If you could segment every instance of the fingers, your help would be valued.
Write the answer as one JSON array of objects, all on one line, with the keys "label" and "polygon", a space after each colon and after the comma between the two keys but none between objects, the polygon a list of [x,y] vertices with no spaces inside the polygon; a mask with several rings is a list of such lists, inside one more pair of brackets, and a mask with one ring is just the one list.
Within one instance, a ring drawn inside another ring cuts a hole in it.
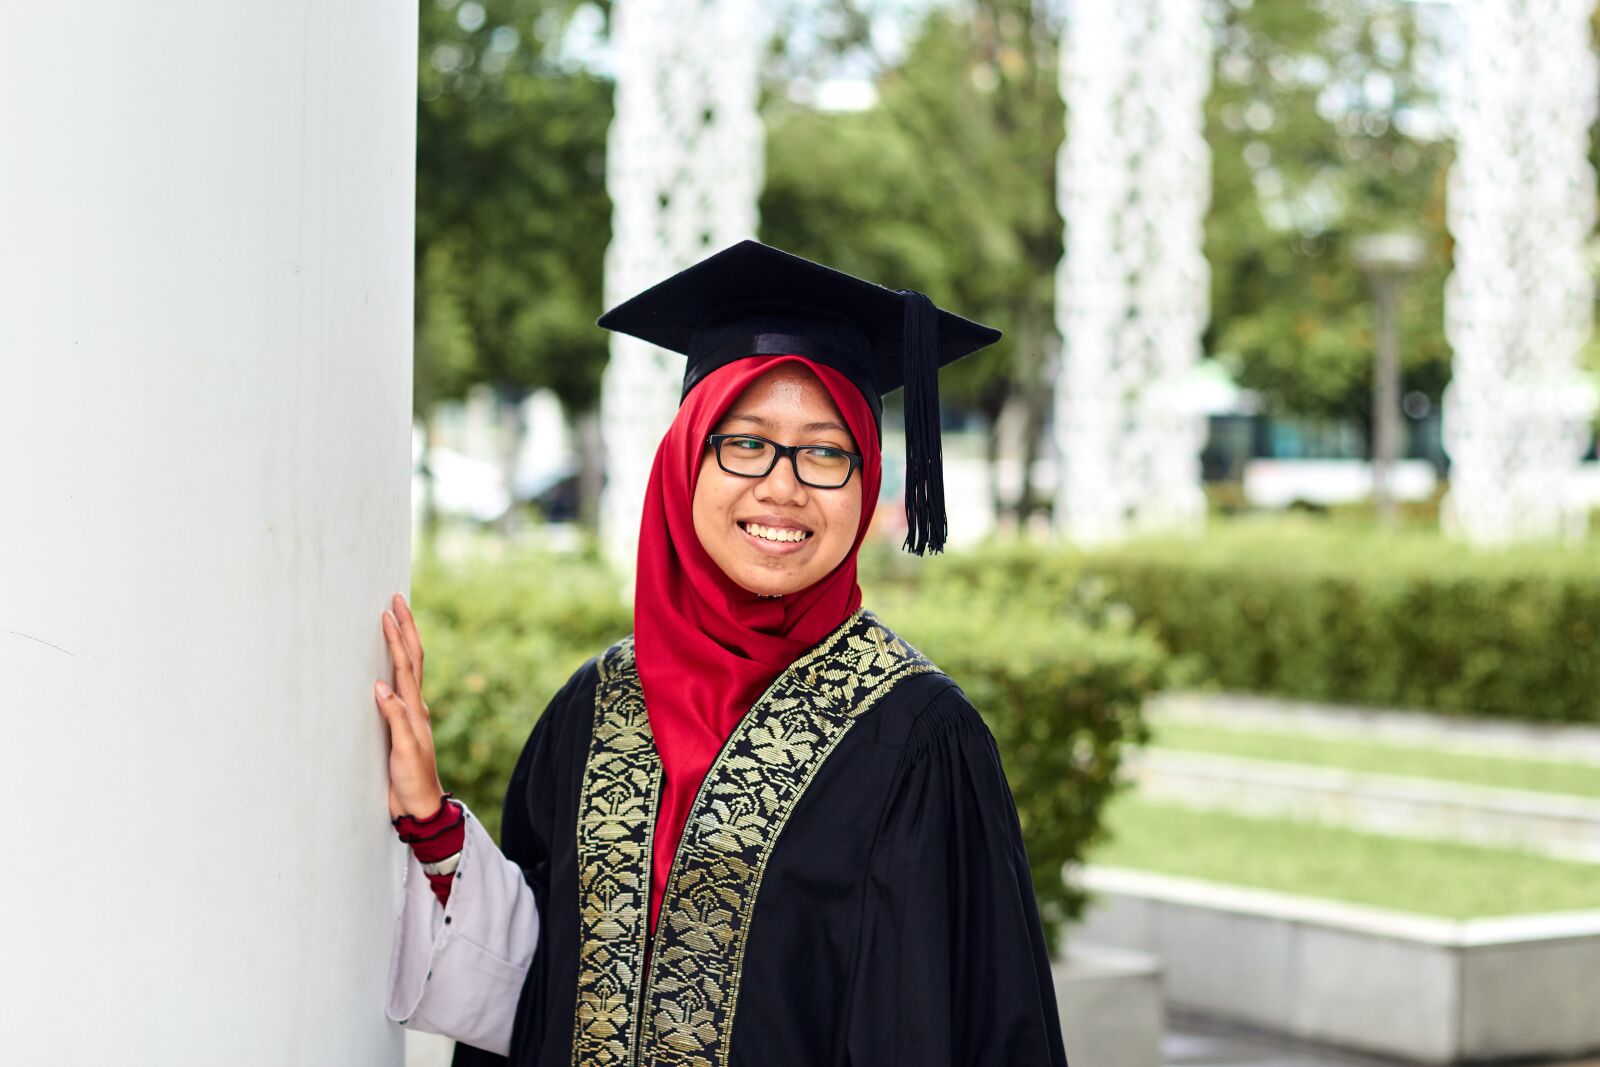
[{"label": "fingers", "polygon": [[375,684],[375,697],[378,708],[390,727],[392,736],[391,745],[396,748],[407,749],[416,747],[418,740],[405,703],[386,683],[380,681]]},{"label": "fingers", "polygon": [[440,794],[427,708],[421,696],[423,652],[415,620],[402,595],[396,593],[392,599],[392,609],[383,612],[381,625],[394,670],[394,688],[381,681],[375,683],[375,700],[390,729],[390,761],[389,806],[392,817],[407,811],[434,810],[428,806]]},{"label": "fingers", "polygon": [[390,742],[388,799],[391,817],[410,812],[437,810],[437,799],[440,793],[431,740],[425,721],[419,723],[400,697],[384,682],[375,682],[375,697],[378,708],[389,726]]},{"label": "fingers", "polygon": [[419,753],[428,759],[432,759],[432,744],[431,729],[426,717],[409,708],[400,696],[381,681],[376,686],[376,699],[381,712],[390,726],[391,734],[391,749],[409,757]]},{"label": "fingers", "polygon": [[424,654],[415,620],[403,595],[397,592],[392,598],[392,611],[400,625],[401,633],[411,659],[419,691],[423,683]]},{"label": "fingers", "polygon": [[410,654],[402,637],[398,621],[391,611],[386,610],[383,615],[382,626],[395,672],[395,688],[405,705],[420,714],[424,712],[416,672],[413,668]]}]

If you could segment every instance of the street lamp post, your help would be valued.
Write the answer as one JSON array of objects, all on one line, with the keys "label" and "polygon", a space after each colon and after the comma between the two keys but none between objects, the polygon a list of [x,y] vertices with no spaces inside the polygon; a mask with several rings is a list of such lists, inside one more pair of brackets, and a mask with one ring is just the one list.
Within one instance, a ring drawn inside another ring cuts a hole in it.
[{"label": "street lamp post", "polygon": [[1371,453],[1373,494],[1378,520],[1384,526],[1395,525],[1397,510],[1391,484],[1392,466],[1399,457],[1401,440],[1400,371],[1398,320],[1398,302],[1405,280],[1422,266],[1427,249],[1423,239],[1407,233],[1387,233],[1360,238],[1354,244],[1354,257],[1373,291],[1376,308],[1376,348],[1373,372],[1373,436]]}]

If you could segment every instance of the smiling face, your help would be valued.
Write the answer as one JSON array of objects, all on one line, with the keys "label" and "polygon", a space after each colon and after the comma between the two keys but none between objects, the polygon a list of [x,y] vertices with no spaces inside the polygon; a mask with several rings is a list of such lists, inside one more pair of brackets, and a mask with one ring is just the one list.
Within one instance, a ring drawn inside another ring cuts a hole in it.
[{"label": "smiling face", "polygon": [[[799,592],[826,576],[846,558],[854,543],[862,512],[862,478],[859,469],[841,489],[817,489],[798,482],[791,460],[782,456],[766,477],[743,477],[722,471],[712,448],[706,447],[694,492],[692,512],[696,534],[710,557],[727,576],[746,591],[769,596]],[[816,445],[860,452],[841,415],[820,380],[804,367],[786,363],[758,377],[731,406],[712,432],[759,435],[784,445]]]}]

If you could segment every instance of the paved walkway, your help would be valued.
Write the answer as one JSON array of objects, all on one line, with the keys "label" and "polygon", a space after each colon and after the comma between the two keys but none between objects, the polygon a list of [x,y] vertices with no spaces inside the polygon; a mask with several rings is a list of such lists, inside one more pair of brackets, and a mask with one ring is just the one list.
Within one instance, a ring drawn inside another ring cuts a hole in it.
[{"label": "paved walkway", "polygon": [[[1164,1067],[1394,1067],[1395,1061],[1366,1058],[1324,1049],[1293,1045],[1255,1034],[1229,1030],[1193,1019],[1180,1019],[1173,1022],[1162,1043]],[[1562,1064],[1550,1063],[1545,1067],[1600,1067],[1600,1059],[1586,1059]],[[1111,1067],[1091,1064],[1082,1067]]]},{"label": "paved walkway", "polygon": [[1172,1023],[1162,1043],[1164,1067],[1392,1067],[1392,1061],[1363,1058],[1326,1050],[1288,1044],[1263,1036],[1225,1029],[1215,1024],[1179,1019]]}]

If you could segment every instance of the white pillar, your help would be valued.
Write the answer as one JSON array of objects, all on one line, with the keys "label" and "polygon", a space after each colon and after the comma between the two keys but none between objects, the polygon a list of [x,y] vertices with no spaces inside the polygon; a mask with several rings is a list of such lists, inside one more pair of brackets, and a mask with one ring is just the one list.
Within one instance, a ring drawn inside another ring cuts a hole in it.
[{"label": "white pillar", "polygon": [[1072,0],[1061,49],[1061,89],[1067,105],[1067,135],[1060,154],[1058,201],[1065,223],[1065,253],[1058,275],[1057,321],[1064,345],[1056,389],[1055,435],[1063,466],[1056,506],[1057,524],[1080,543],[1110,542],[1137,530],[1194,529],[1204,518],[1199,455],[1204,439],[1204,417],[1185,401],[1186,382],[1201,354],[1201,336],[1209,311],[1209,272],[1203,253],[1203,222],[1209,205],[1210,159],[1203,128],[1203,104],[1210,86],[1211,36],[1202,0]]},{"label": "white pillar", "polygon": [[[605,266],[605,301],[608,308],[710,253],[756,234],[759,195],[764,175],[764,137],[758,110],[758,65],[764,42],[760,10],[753,0],[617,0],[612,13],[617,86],[615,115],[608,140],[607,183],[613,202],[613,235]],[[606,486],[602,502],[602,537],[607,556],[628,574],[633,571],[643,496],[656,447],[678,408],[685,359],[619,334],[612,338],[601,403],[606,449]]]},{"label": "white pillar", "polygon": [[1590,38],[1594,0],[1477,0],[1457,7],[1463,25],[1452,100],[1458,153],[1449,178],[1448,222],[1456,241],[1454,270],[1446,289],[1446,332],[1453,349],[1452,379],[1443,403],[1443,441],[1453,463],[1443,519],[1448,530],[1472,542],[1489,544],[1583,532],[1588,504],[1573,493],[1572,476],[1589,441],[1594,396],[1579,374],[1580,353],[1593,327],[1594,283],[1587,252],[1595,223],[1596,177],[1586,155],[1596,110],[1597,68]]},{"label": "white pillar", "polygon": [[369,694],[385,660],[376,621],[388,594],[407,583],[416,10],[381,0],[224,3],[169,0],[151,4],[5,4],[0,50],[0,797],[6,816],[0,997],[0,1063],[67,1065],[396,1065],[403,1042],[382,1009],[401,854],[386,823],[384,737]]}]

